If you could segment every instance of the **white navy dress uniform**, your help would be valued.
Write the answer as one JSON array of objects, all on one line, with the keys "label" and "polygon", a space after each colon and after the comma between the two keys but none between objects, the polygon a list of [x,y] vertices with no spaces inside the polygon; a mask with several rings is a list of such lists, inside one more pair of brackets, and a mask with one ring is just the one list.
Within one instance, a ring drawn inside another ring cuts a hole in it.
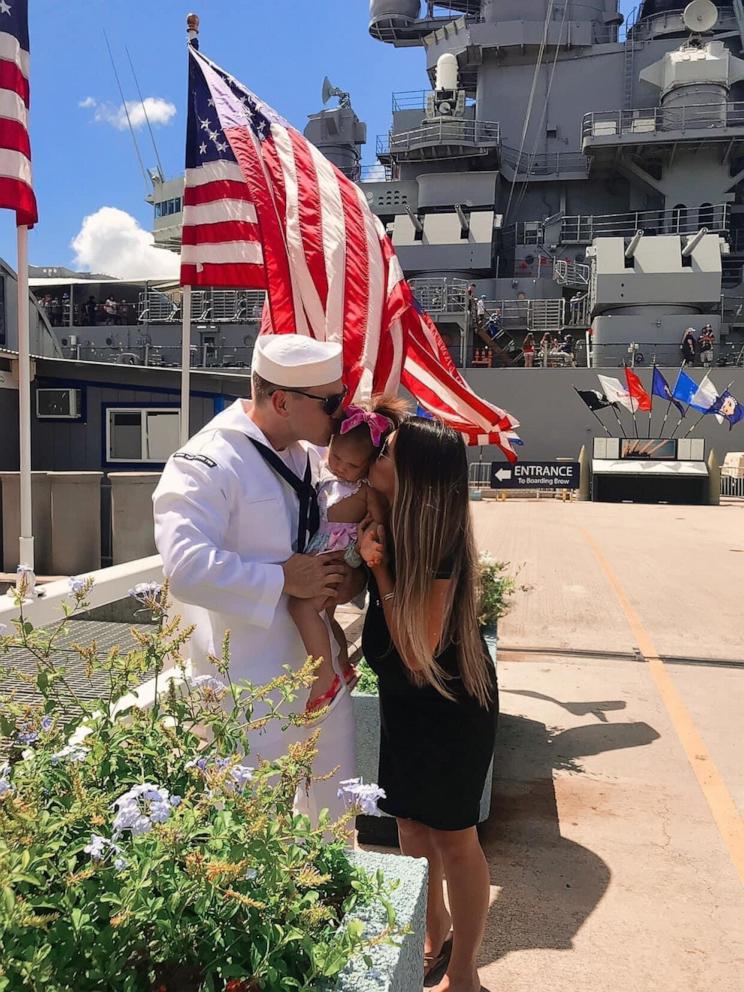
[{"label": "white navy dress uniform", "polygon": [[[215,674],[207,655],[219,656],[225,631],[230,630],[231,678],[263,685],[282,673],[284,665],[300,668],[307,656],[296,626],[289,615],[282,564],[296,551],[301,508],[297,494],[266,461],[253,442],[274,448],[246,412],[242,399],[236,401],[213,419],[170,458],[153,496],[156,543],[174,598],[182,604],[185,622],[197,624],[189,646],[193,673]],[[259,337],[252,370],[274,384],[304,388],[328,384],[341,378],[341,346],[295,335]],[[338,774],[328,781],[316,783],[300,804],[314,816],[325,806],[336,816],[343,810],[337,796],[338,782],[354,775],[354,738],[350,696],[344,687],[324,720],[311,728],[322,727],[314,772],[323,776],[340,765]],[[256,734],[250,745],[253,754],[272,759],[285,752],[290,743],[310,733],[306,728],[291,728],[284,733],[274,720],[265,731]],[[320,457],[313,446],[301,441],[273,453],[302,481],[309,458],[313,481],[317,481]],[[304,709],[304,697],[293,704]]]}]

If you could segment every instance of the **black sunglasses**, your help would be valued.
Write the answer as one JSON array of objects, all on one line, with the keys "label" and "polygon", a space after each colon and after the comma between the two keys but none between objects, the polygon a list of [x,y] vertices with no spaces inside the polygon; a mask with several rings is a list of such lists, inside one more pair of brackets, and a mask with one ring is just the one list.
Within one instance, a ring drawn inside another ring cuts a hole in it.
[{"label": "black sunglasses", "polygon": [[337,412],[346,397],[348,393],[348,387],[344,386],[342,392],[325,397],[316,395],[299,389],[283,387],[271,391],[270,395],[277,391],[299,394],[317,401],[321,402],[323,411],[326,415],[331,416]]}]

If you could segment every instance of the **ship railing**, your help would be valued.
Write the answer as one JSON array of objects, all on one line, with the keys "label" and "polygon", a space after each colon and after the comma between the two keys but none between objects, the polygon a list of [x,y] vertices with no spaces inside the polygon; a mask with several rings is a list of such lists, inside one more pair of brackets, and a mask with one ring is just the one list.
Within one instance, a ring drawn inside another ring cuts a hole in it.
[{"label": "ship railing", "polygon": [[642,229],[646,235],[664,234],[681,235],[696,233],[701,227],[706,227],[710,233],[724,233],[728,230],[730,219],[730,204],[720,203],[713,205],[705,204],[697,209],[650,210],[604,215],[576,215],[564,216],[561,222],[560,243],[590,244],[597,237],[619,237],[631,236]]},{"label": "ship railing", "polygon": [[[142,367],[179,369],[181,365],[181,345],[169,345],[153,344],[148,341],[139,341],[135,344],[123,345],[100,345],[91,343],[83,344],[78,342],[62,346],[63,357],[80,361]],[[249,369],[254,345],[231,346],[208,343],[190,346],[192,368],[227,369]]]},{"label": "ship railing", "polygon": [[[44,297],[37,297],[37,303],[41,311],[46,317],[51,327],[75,329],[89,324],[89,316],[86,302],[72,302],[68,299],[53,298],[47,301]],[[96,325],[114,324],[119,325],[135,325],[137,321],[137,308],[133,303],[117,301],[113,315],[109,315],[105,312],[104,305],[101,301],[96,307]]]},{"label": "ship railing", "polygon": [[[634,344],[627,342],[608,342],[596,343],[590,338],[590,346],[587,365],[591,368],[621,368],[625,365],[651,369],[654,364],[668,368],[679,368],[682,358],[679,342],[642,342]],[[712,363],[714,367],[734,367],[744,365],[744,349],[740,343],[725,342],[714,345]],[[694,329],[699,330],[703,321],[694,319],[694,315],[690,315],[690,322]]]},{"label": "ship railing", "polygon": [[[392,94],[392,112],[395,113],[399,111],[410,110],[426,110],[427,106],[427,99],[435,92],[431,89],[421,89],[423,90],[401,91],[397,91]],[[466,96],[465,105],[469,107],[475,106],[475,99],[471,97]]]},{"label": "ship railing", "polygon": [[[265,295],[264,290],[229,290],[207,289],[192,291],[192,320],[197,323],[204,321],[227,323],[240,323],[260,320],[264,305]],[[176,323],[181,321],[181,295],[180,290],[167,294],[153,290],[149,290],[139,294],[137,317],[139,323]]]},{"label": "ship railing", "polygon": [[632,136],[642,140],[644,136],[668,132],[709,131],[744,127],[744,102],[716,103],[682,106],[591,112],[583,116],[582,135],[584,139]]},{"label": "ship railing", "polygon": [[532,299],[512,300],[484,300],[487,316],[486,321],[492,316],[499,321],[502,329],[506,331],[523,329],[534,332],[559,331],[566,325],[566,301],[562,299]]},{"label": "ship railing", "polygon": [[505,164],[514,169],[518,176],[529,177],[536,177],[548,175],[557,175],[573,172],[588,174],[589,162],[585,155],[581,152],[560,152],[543,154],[521,153],[516,149],[504,145],[502,149],[502,159]]},{"label": "ship railing", "polygon": [[[681,5],[677,8],[649,15],[641,19],[640,15],[643,5],[639,4],[631,12],[626,19],[625,28],[625,36],[634,41],[643,41],[653,38],[667,29],[669,32],[686,31],[682,17],[686,5]],[[716,27],[720,30],[725,20],[734,18],[735,14],[733,6],[718,6],[718,21]]]},{"label": "ship railing", "polygon": [[462,145],[485,150],[500,145],[500,126],[498,122],[458,120],[447,118],[438,118],[425,121],[419,128],[399,132],[392,132],[377,137],[377,155],[392,155],[404,153],[427,146],[446,145]]},{"label": "ship railing", "polygon": [[563,286],[579,288],[589,286],[591,268],[588,264],[573,262],[562,259],[557,259],[554,261],[553,274],[553,280],[558,284]]},{"label": "ship railing", "polygon": [[362,183],[367,182],[382,182],[394,180],[392,165],[380,163],[375,164],[363,165],[360,168],[358,181]]},{"label": "ship railing", "polygon": [[410,288],[423,310],[432,313],[463,313],[467,311],[467,294],[468,282],[462,279],[452,278],[416,278],[409,281]]},{"label": "ship railing", "polygon": [[358,183],[368,181],[387,181],[393,178],[391,166],[379,163],[364,165],[358,163],[352,166],[339,167],[339,171],[345,176],[353,181]]}]

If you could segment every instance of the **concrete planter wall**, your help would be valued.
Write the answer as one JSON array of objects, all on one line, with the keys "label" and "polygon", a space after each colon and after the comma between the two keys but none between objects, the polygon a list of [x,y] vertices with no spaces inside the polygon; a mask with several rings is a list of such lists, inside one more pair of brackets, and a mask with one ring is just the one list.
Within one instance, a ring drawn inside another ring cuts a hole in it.
[{"label": "concrete planter wall", "polygon": [[154,538],[152,495],[160,477],[160,473],[149,472],[109,473],[111,489],[112,545],[112,557],[114,565],[135,560],[157,554]]},{"label": "concrete planter wall", "polygon": [[[331,987],[332,992],[420,992],[423,984],[423,952],[425,929],[427,883],[427,862],[400,856],[366,852],[354,852],[352,858],[371,874],[381,868],[387,880],[400,883],[390,897],[396,912],[396,929],[411,931],[394,944],[381,944],[368,951],[373,963],[370,969],[361,958],[351,962]],[[366,935],[371,937],[383,932],[388,925],[385,909],[380,906],[371,906],[356,915],[366,923]]]},{"label": "concrete planter wall", "polygon": [[[355,735],[356,765],[356,775],[366,782],[378,782],[380,724],[378,696],[355,691],[352,695]],[[397,846],[397,830],[394,818],[384,815],[380,817],[361,816],[356,819],[360,842],[387,846]],[[492,760],[486,779],[480,805],[480,822],[487,820],[490,814],[493,771]],[[494,665],[497,657],[497,632],[495,626],[482,632]]]},{"label": "concrete planter wall", "polygon": [[101,486],[102,472],[48,472],[51,489],[51,518],[52,570],[55,575],[75,575],[100,569],[101,565]]},{"label": "concrete planter wall", "polygon": [[[34,539],[35,570],[37,574],[53,574],[52,563],[51,502],[51,487],[48,473],[35,471],[31,473],[32,497],[32,524]],[[14,573],[19,562],[20,509],[20,472],[0,472],[2,490],[3,571]]]}]

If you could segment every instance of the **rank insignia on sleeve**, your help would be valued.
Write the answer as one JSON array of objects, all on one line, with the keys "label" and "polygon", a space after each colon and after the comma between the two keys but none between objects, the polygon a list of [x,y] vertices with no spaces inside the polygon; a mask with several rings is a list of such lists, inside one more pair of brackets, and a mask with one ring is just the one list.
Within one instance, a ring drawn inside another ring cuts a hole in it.
[{"label": "rank insignia on sleeve", "polygon": [[173,456],[174,459],[182,459],[191,462],[198,462],[202,463],[208,467],[213,468],[217,467],[217,463],[211,459],[203,455],[186,452],[176,452]]}]

